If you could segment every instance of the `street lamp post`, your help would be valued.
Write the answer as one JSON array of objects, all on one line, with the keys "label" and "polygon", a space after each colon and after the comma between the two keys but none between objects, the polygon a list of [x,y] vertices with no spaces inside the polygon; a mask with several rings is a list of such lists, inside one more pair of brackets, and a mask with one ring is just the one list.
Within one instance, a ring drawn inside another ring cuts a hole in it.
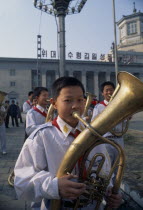
[{"label": "street lamp post", "polygon": [[112,0],[112,3],[113,7],[112,5],[113,9],[113,17],[114,31],[114,41],[115,45],[114,43],[114,49],[112,50],[114,50],[113,54],[114,52],[114,56],[115,62],[114,60],[115,64],[115,68],[116,82],[116,86],[118,82],[117,81],[118,67],[118,58],[117,49],[117,45],[116,30],[116,23],[115,8],[115,4],[114,0]]},{"label": "street lamp post", "polygon": [[60,54],[59,67],[59,77],[64,76],[65,76],[65,70],[66,72],[65,63],[66,55],[65,51],[66,47],[65,42],[65,16],[68,15],[75,14],[80,12],[84,6],[87,0],[34,0],[34,6],[42,11],[47,13],[56,17],[58,17],[59,31],[59,50]]}]

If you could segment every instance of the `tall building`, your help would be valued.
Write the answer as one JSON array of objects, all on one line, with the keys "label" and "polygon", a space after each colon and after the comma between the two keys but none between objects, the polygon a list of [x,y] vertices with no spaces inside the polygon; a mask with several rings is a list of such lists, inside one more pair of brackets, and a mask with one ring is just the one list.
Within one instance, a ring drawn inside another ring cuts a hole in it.
[{"label": "tall building", "polygon": [[[117,52],[119,65],[121,63],[131,64],[129,63],[143,63],[143,13],[135,8],[135,2],[134,4],[133,13],[129,15],[123,15],[123,16],[117,23],[117,24],[119,31],[119,43],[117,47]],[[110,51],[105,57],[102,61],[114,62],[115,58],[114,57],[114,43],[112,43],[112,46]]]},{"label": "tall building", "polygon": [[118,21],[117,26],[118,24],[119,32],[119,41],[118,50],[121,51],[141,52],[143,52],[143,13],[139,11],[137,13],[137,11],[134,6],[133,14],[127,16],[123,15],[122,19]]}]

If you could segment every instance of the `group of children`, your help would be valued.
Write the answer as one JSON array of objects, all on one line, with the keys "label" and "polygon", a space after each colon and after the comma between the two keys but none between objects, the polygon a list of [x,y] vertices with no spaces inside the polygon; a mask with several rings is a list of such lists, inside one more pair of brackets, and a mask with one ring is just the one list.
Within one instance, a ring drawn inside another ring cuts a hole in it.
[{"label": "group of children", "polygon": [[[85,91],[83,85],[78,79],[71,77],[61,77],[54,82],[52,86],[52,97],[51,102],[58,114],[58,116],[51,122],[45,123],[45,120],[47,112],[46,108],[48,104],[48,89],[41,87],[36,88],[31,98],[31,102],[33,96],[36,101],[36,105],[32,107],[32,103],[29,102],[29,110],[26,116],[26,132],[28,136],[23,146],[15,166],[15,179],[14,183],[18,198],[31,201],[33,202],[32,209],[43,210],[50,209],[52,199],[62,199],[62,204],[61,209],[72,209],[70,203],[79,198],[83,193],[87,192],[87,188],[86,182],[79,182],[74,179],[78,177],[79,171],[78,162],[75,166],[71,174],[66,174],[58,179],[55,175],[66,152],[75,138],[75,134],[78,130],[79,134],[86,127],[76,118],[72,116],[73,112],[78,112],[81,117],[84,111],[85,103],[84,95]],[[92,119],[105,108],[109,101],[107,96],[112,95],[115,86],[110,83],[104,85],[102,93],[105,99],[103,102],[95,106]],[[110,159],[107,152],[104,144],[102,144],[92,150],[88,155],[86,163],[88,165],[92,157],[95,153],[103,153],[106,159],[103,166],[104,174],[109,173],[111,165]],[[122,201],[122,197],[120,193],[116,194],[112,193],[112,179],[111,181],[106,194],[106,202],[110,208],[118,208]],[[95,209],[96,202],[92,202],[87,206],[80,208],[82,209]],[[94,164],[95,168],[100,164],[100,158]],[[28,102],[26,102],[25,107],[28,106]],[[112,137],[112,134],[108,135]]]}]

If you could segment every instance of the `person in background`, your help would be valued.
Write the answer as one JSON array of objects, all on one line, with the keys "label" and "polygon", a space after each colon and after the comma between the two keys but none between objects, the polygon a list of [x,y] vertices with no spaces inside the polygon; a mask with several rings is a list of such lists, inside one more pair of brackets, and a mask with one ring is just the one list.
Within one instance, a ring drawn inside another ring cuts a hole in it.
[{"label": "person in background", "polygon": [[[28,94],[28,99],[25,103],[24,101],[23,108],[23,113],[25,114],[24,117],[25,119],[26,117],[26,115],[28,111],[32,108],[33,104],[33,91],[30,91]],[[27,137],[26,131],[25,131],[24,142],[26,140],[28,136]],[[25,120],[24,124],[24,128],[26,129],[26,119],[23,120]]]},{"label": "person in background", "polygon": [[[72,179],[77,179],[80,168],[80,163],[75,165],[71,174],[66,174],[59,178],[55,177],[60,164],[66,152],[78,134],[84,129],[84,125],[77,119],[72,116],[73,111],[77,111],[82,116],[85,104],[84,95],[85,91],[81,82],[75,78],[71,77],[61,77],[55,81],[52,87],[52,92],[53,98],[51,102],[56,110],[58,110],[58,117],[52,121],[39,126],[29,137],[26,141],[19,156],[15,166],[15,177],[14,184],[16,192],[19,198],[30,201],[39,202],[41,206],[36,209],[44,210],[49,209],[50,203],[53,199],[62,199],[62,208],[68,208],[72,205],[74,200],[79,198],[80,195],[86,191],[86,184],[73,181]],[[107,202],[108,202],[110,208],[117,208],[121,202],[121,194],[114,194],[111,192]],[[87,164],[90,163],[93,154],[100,152],[105,153],[105,158],[107,153],[104,143],[94,148],[88,157]],[[102,173],[108,174],[110,170],[110,165],[106,157],[103,165]],[[82,209],[95,209],[95,203],[91,201],[87,208]],[[101,160],[99,157],[95,164],[95,167],[99,165]]]},{"label": "person in background", "polygon": [[27,112],[26,119],[26,133],[28,136],[40,125],[45,123],[45,121],[47,114],[47,108],[46,110],[48,103],[48,92],[47,88],[43,87],[36,87],[34,90],[33,95],[33,99],[35,102],[35,106],[34,106]]},{"label": "person in background", "polygon": [[9,106],[9,100],[6,100],[4,105],[6,112],[5,125],[6,128],[9,128],[9,108],[10,104]]},{"label": "person in background", "polygon": [[9,113],[11,117],[12,121],[13,128],[16,123],[17,128],[18,126],[19,128],[18,119],[18,110],[17,105],[16,105],[14,100],[12,100],[12,103],[9,107]]},{"label": "person in background", "polygon": [[30,91],[28,94],[28,99],[25,103],[24,101],[23,108],[23,113],[25,113],[25,114],[31,109],[33,104],[32,105],[33,95],[33,91]]},{"label": "person in background", "polygon": [[[108,105],[108,104],[113,93],[115,89],[115,87],[113,83],[109,81],[105,81],[101,86],[101,89],[102,95],[104,98],[104,100],[98,103],[94,108],[92,117],[91,121],[95,119]],[[110,132],[108,132],[102,136],[111,139],[115,142],[119,144],[123,149],[124,147],[124,141],[123,136],[119,136],[121,137],[115,135]],[[112,166],[118,154],[118,151],[112,145],[108,144],[106,144],[107,151],[108,151],[110,155]],[[114,130],[117,132],[121,132],[123,127],[121,126],[123,126],[122,122],[115,126]]]},{"label": "person in background", "polygon": [[21,112],[21,109],[18,102],[16,102],[18,114],[18,119],[20,119],[20,123],[23,123]]},{"label": "person in background", "polygon": [[2,154],[5,155],[7,154],[6,147],[6,135],[5,124],[5,120],[4,122],[6,115],[6,111],[4,106],[2,105],[0,105],[0,140],[1,146]]}]

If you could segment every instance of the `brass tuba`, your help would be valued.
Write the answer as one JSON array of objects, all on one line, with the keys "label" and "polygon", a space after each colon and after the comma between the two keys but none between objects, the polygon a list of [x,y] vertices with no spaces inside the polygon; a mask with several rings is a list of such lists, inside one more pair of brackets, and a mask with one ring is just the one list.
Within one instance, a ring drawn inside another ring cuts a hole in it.
[{"label": "brass tuba", "polygon": [[[69,173],[71,173],[76,163],[83,154],[87,151],[94,146],[107,142],[108,141],[99,139],[99,135],[93,135],[95,129],[101,136],[111,129],[120,122],[130,116],[139,111],[143,110],[143,83],[138,79],[134,76],[126,72],[118,72],[118,82],[120,87],[117,93],[111,102],[102,113],[98,115],[96,119],[91,122],[91,125],[84,129],[72,143],[64,156],[56,175],[58,178]],[[123,173],[123,169],[122,165],[124,165],[124,154],[117,144],[118,150],[121,155],[118,157],[120,165],[119,164],[118,170],[113,189],[114,189],[114,193],[117,193],[120,186],[121,181]],[[51,209],[56,210],[60,209],[61,204],[60,200],[51,200]],[[93,128],[93,132],[91,131]]]},{"label": "brass tuba", "polygon": [[[114,135],[120,137],[124,135],[127,131],[129,126],[130,117],[121,122],[122,124],[122,130],[120,131],[116,131],[116,127],[111,129],[110,132],[114,137]],[[117,86],[112,96],[110,94],[110,99],[109,103],[110,103],[118,92],[119,88],[120,90],[120,86],[118,83]]]}]

